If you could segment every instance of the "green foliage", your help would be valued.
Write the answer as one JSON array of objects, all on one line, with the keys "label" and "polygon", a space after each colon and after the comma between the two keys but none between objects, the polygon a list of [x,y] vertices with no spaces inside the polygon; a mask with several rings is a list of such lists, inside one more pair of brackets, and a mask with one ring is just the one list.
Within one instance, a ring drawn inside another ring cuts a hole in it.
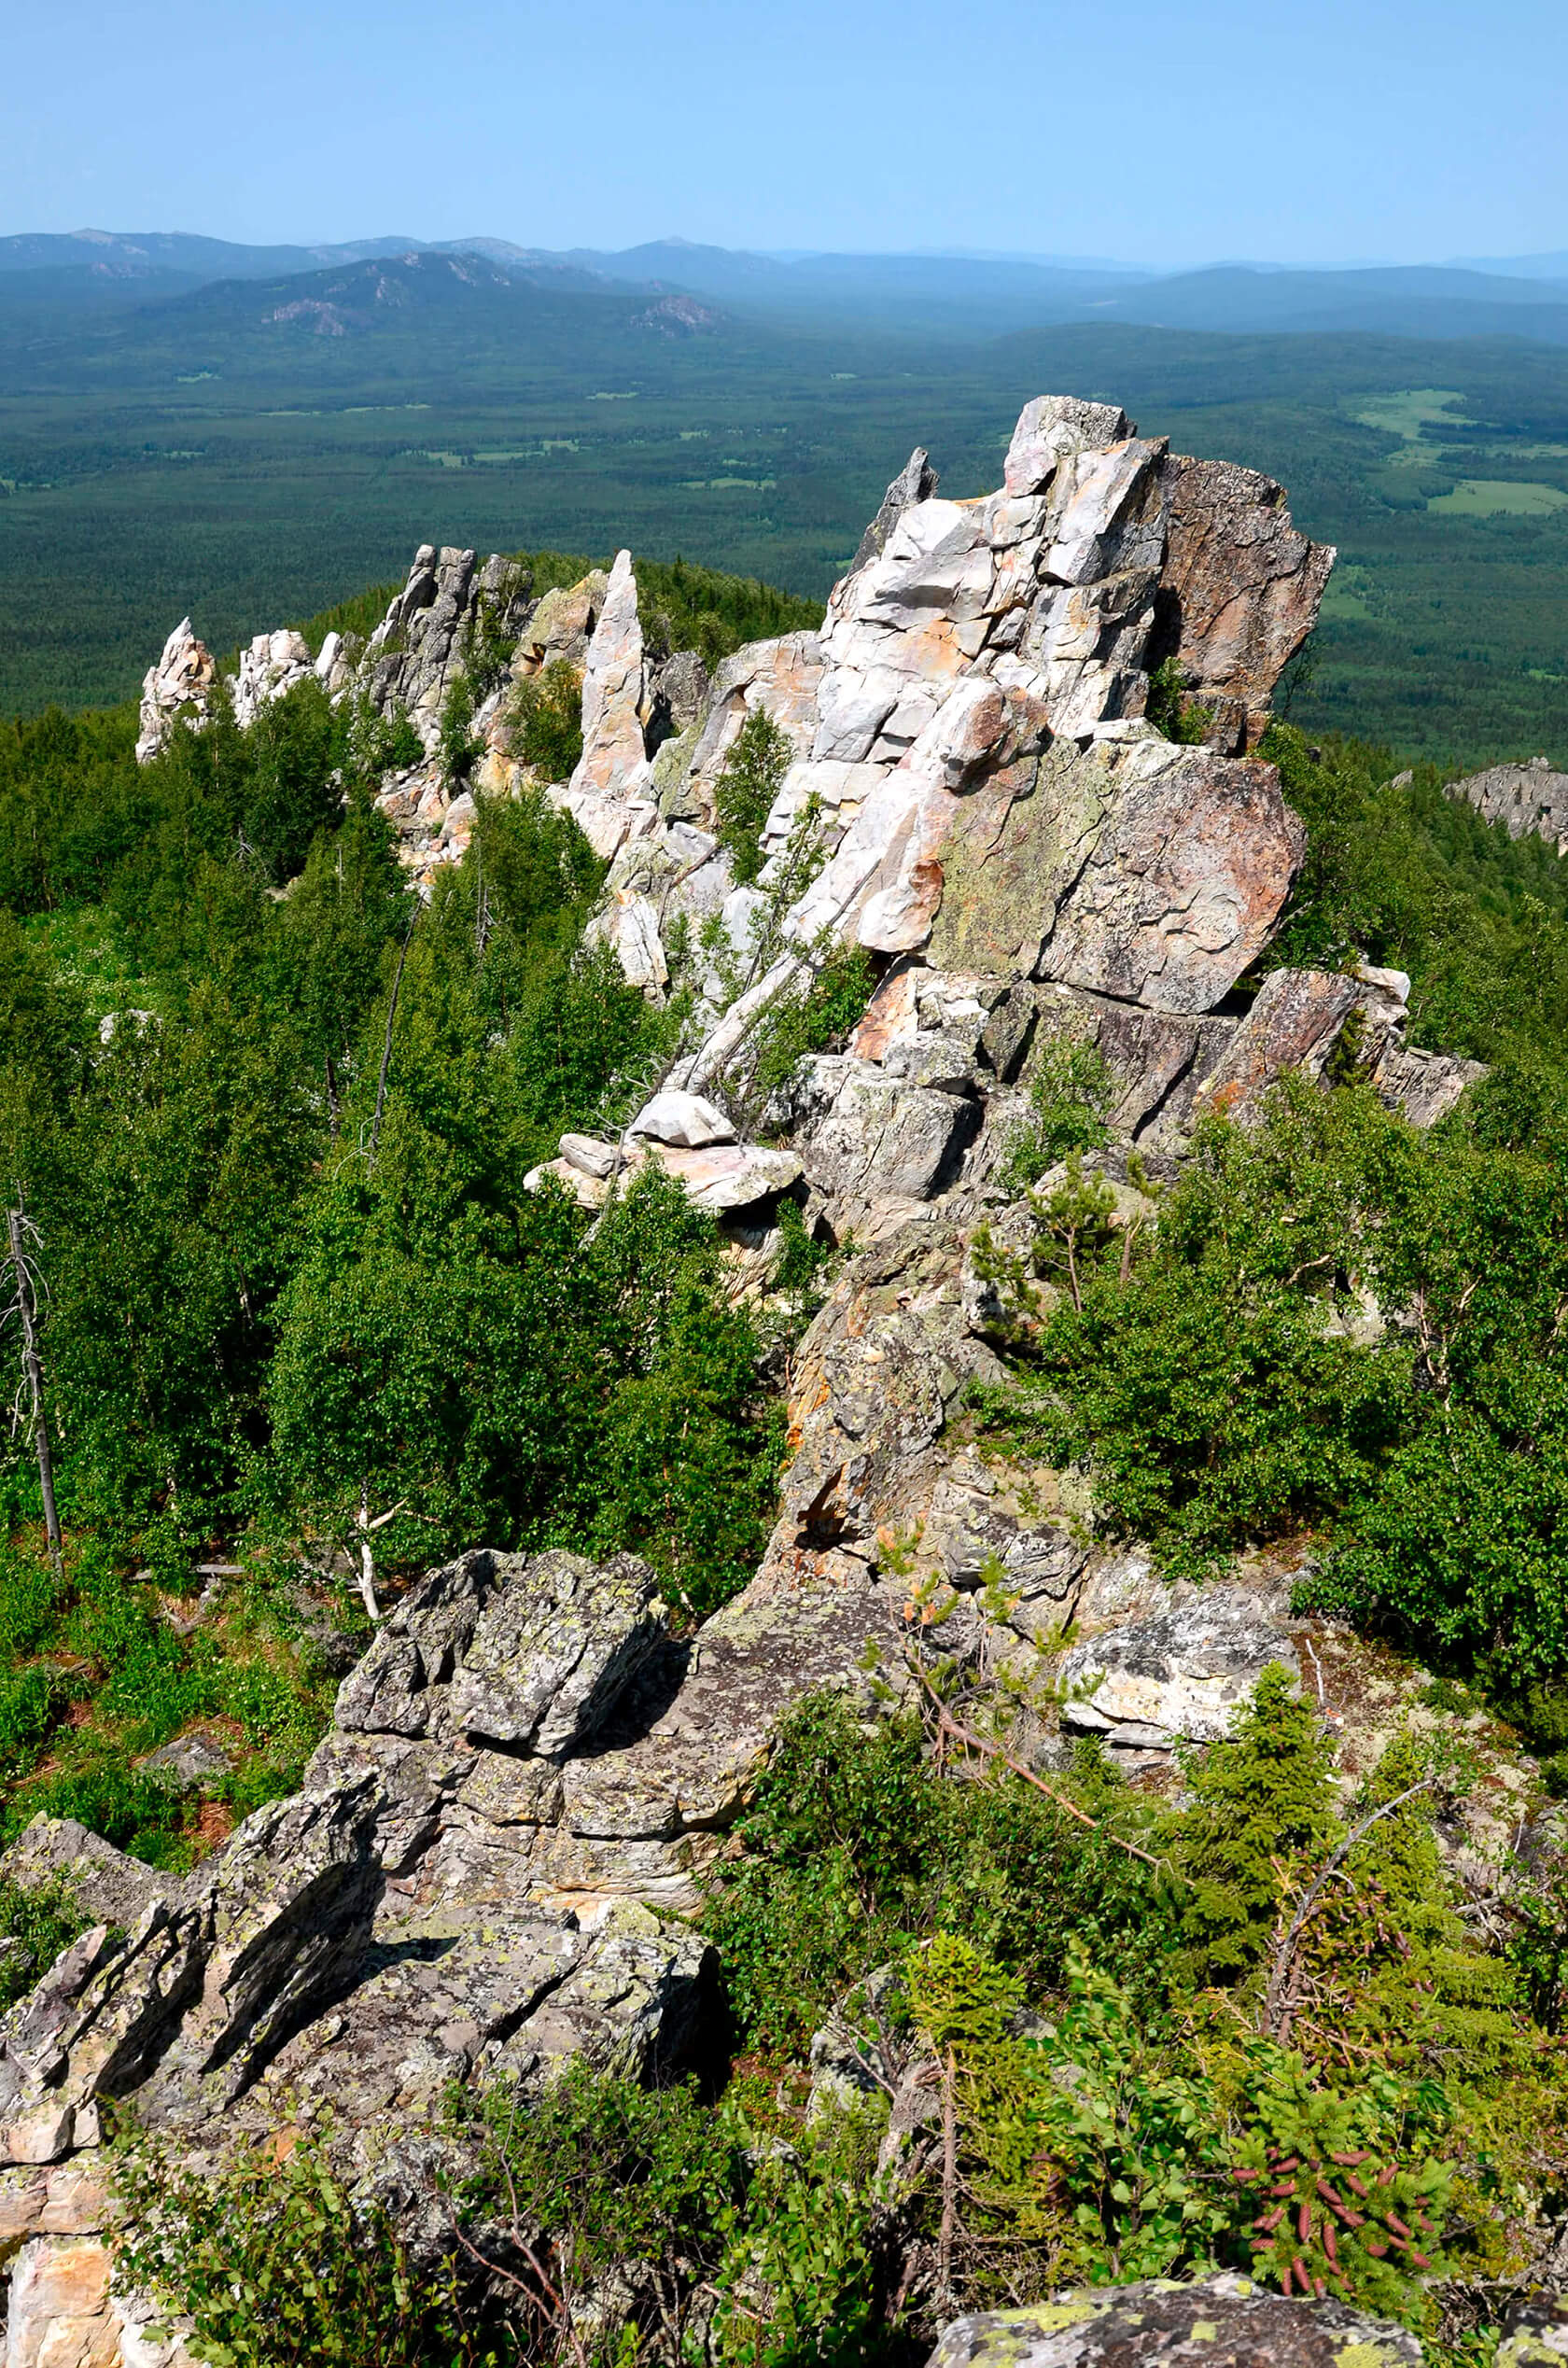
[{"label": "green foliage", "polygon": [[784,592],[754,579],[727,575],[678,558],[668,565],[639,558],[634,565],[645,639],[655,655],[694,649],[711,668],[746,643],[795,632],[817,632],[825,615],[820,602]]},{"label": "green foliage", "polygon": [[40,1977],[92,1921],[77,1900],[74,1885],[63,1874],[37,1887],[25,1888],[8,1877],[0,1881],[0,2011],[7,2011],[31,1989]]},{"label": "green foliage", "polygon": [[124,2276],[167,2309],[192,2321],[190,2348],[213,2368],[301,2368],[320,2361],[333,2368],[424,2368],[433,2359],[476,2368],[496,2359],[453,2274],[419,2268],[381,2209],[351,2200],[323,2145],[303,2139],[283,2157],[271,2140],[241,2152],[215,2191],[204,2179],[170,2165],[147,2148],[132,2148],[116,2157],[117,2184],[134,2230],[120,2250]]},{"label": "green foliage", "polygon": [[792,753],[789,738],[765,709],[759,707],[749,713],[727,752],[714,789],[719,844],[730,853],[733,877],[738,885],[754,882],[763,866],[762,831],[788,771]]},{"label": "green foliage", "polygon": [[[1014,1398],[988,1401],[1013,1429],[1060,1460],[1092,1459],[1097,1502],[1113,1526],[1154,1538],[1170,1567],[1195,1567],[1247,1539],[1310,1521],[1365,1497],[1403,1431],[1409,1403],[1409,1354],[1401,1343],[1361,1348],[1325,1324],[1336,1299],[1316,1293],[1342,1255],[1358,1271],[1363,1259],[1348,1240],[1355,1223],[1349,1169],[1395,1137],[1395,1127],[1371,1100],[1325,1103],[1305,1097],[1286,1100],[1258,1134],[1211,1123],[1162,1213],[1154,1246],[1125,1278],[1106,1227],[1071,1259],[1077,1285],[1042,1324],[1034,1352],[1036,1374]],[[1042,1213],[1042,1235],[1065,1225],[1072,1211]],[[1056,1261],[1066,1270],[1069,1244],[1063,1239]]]},{"label": "green foliage", "polygon": [[453,788],[464,781],[472,764],[483,753],[483,743],[471,728],[479,699],[478,688],[466,668],[458,670],[448,681],[441,709],[438,752],[446,782]]},{"label": "green foliage", "polygon": [[1232,2215],[1224,2182],[1224,2120],[1211,2082],[1180,2068],[1180,2052],[1150,2042],[1126,1992],[1072,1943],[1066,1967],[1067,2007],[1041,2035],[1018,2036],[1019,1987],[962,1939],[943,1936],[908,1961],[907,1977],[913,2019],[948,2071],[968,2157],[959,2166],[977,2208],[977,2235],[1055,2241],[1057,2273],[1101,2283],[1208,2266]]},{"label": "green foliage", "polygon": [[1191,745],[1201,744],[1212,721],[1213,709],[1187,699],[1185,677],[1177,657],[1168,657],[1150,677],[1145,713],[1148,721],[1170,741]]},{"label": "green foliage", "polygon": [[841,1048],[864,1014],[875,984],[869,958],[861,948],[833,947],[803,988],[781,998],[771,1007],[758,1031],[750,1089],[754,1098],[763,1101],[791,1079],[800,1060],[808,1055]]},{"label": "green foliage", "polygon": [[[1418,1133],[1358,1086],[1323,1097],[1299,1086],[1279,1089],[1262,1124],[1245,1130],[1206,1120],[1181,1181],[1161,1205],[1157,1235],[1133,1262],[1111,1246],[1079,1260],[1077,1285],[1032,1331],[1029,1376],[1016,1393],[987,1400],[994,1415],[1057,1459],[1090,1464],[1100,1515],[1114,1528],[1152,1538],[1170,1568],[1198,1569],[1244,1542],[1305,1525],[1332,1524],[1332,1547],[1308,1590],[1309,1601],[1351,1610],[1502,1685],[1521,1685],[1568,1666],[1568,1628],[1553,1545],[1561,1522],[1568,1422],[1560,1310],[1568,1282],[1559,1152],[1495,1149],[1478,1128]],[[1066,1219],[1043,1207],[1038,1267]]]},{"label": "green foliage", "polygon": [[1183,1767],[1190,1801],[1172,1823],[1169,1845],[1171,1863],[1183,1879],[1180,1927],[1185,1969],[1195,1986],[1243,1980],[1255,1969],[1276,1927],[1283,1870],[1317,1862],[1339,1835],[1334,1806],[1333,1750],[1309,1706],[1295,1695],[1288,1670],[1275,1663],[1261,1675],[1251,1702],[1226,1740],[1188,1757]]},{"label": "green foliage", "polygon": [[721,1949],[733,2009],[748,2039],[788,2046],[819,2023],[835,1992],[936,1929],[966,1934],[1036,1988],[1057,1980],[1071,1934],[1091,1935],[1107,1963],[1151,1962],[1169,1930],[1169,1910],[1137,1863],[1017,1781],[959,1787],[945,1781],[923,1756],[917,1722],[886,1716],[868,1732],[843,1701],[822,1696],[805,1702],[785,1725],[741,1832],[743,1855],[720,1869],[706,1922]]},{"label": "green foliage", "polygon": [[[634,2263],[673,2282],[694,2257],[714,2248],[744,2193],[746,2165],[738,2133],[698,2097],[693,2082],[651,2090],[618,2074],[596,2072],[578,2058],[546,2086],[533,2109],[520,2113],[515,2096],[503,2088],[492,2092],[466,2130],[476,2155],[462,2189],[464,2206],[489,2221],[509,2217],[527,2232],[556,2291],[574,2299],[619,2264]],[[548,2326],[546,2296],[542,2287],[535,2299]]]},{"label": "green foliage", "polygon": [[390,1109],[380,1156],[372,1168],[351,1150],[327,1180],[284,1302],[268,1393],[278,1478],[300,1518],[343,1535],[363,1499],[376,1511],[402,1507],[386,1543],[391,1558],[423,1556],[476,1536],[606,1553],[632,1547],[654,1561],[674,1601],[705,1613],[745,1581],[760,1554],[779,1450],[757,1402],[757,1342],[747,1316],[722,1304],[716,1228],[654,1170],[640,1177],[586,1240],[579,1212],[556,1189],[527,1195],[501,1143],[468,1133],[485,1110],[481,1080],[469,1113],[441,1111],[405,1087]]},{"label": "green foliage", "polygon": [[1523,1144],[1560,1099],[1568,1052],[1568,967],[1562,926],[1568,915],[1568,866],[1538,837],[1510,839],[1503,824],[1487,824],[1468,803],[1447,796],[1437,765],[1403,769],[1392,754],[1355,741],[1333,741],[1310,750],[1301,731],[1276,721],[1259,751],[1280,767],[1284,792],[1309,826],[1308,857],[1268,961],[1335,969],[1349,959],[1399,968],[1412,975],[1411,1039],[1501,1065],[1485,1096],[1491,1139]]},{"label": "green foliage", "polygon": [[519,680],[511,695],[510,717],[514,754],[543,783],[557,783],[568,780],[582,753],[581,673],[563,658]]},{"label": "green foliage", "polygon": [[[1253,2124],[1236,2152],[1236,2176],[1256,2213],[1246,2231],[1253,2274],[1301,2295],[1327,2291],[1381,2315],[1408,2320],[1420,2313],[1414,2274],[1441,2273],[1457,2265],[1443,2258],[1438,2235],[1455,2186],[1453,2170],[1425,2151],[1448,2121],[1442,2091],[1428,2083],[1414,2090],[1375,2068],[1358,2095],[1344,2096],[1309,2082],[1299,2058],[1288,2055],[1266,2067],[1252,2095]],[[1399,2159],[1413,2148],[1416,2161]]]},{"label": "green foliage", "polygon": [[1095,1044],[1066,1034],[1046,1041],[1034,1061],[1029,1087],[1033,1117],[1015,1133],[1008,1147],[1005,1179],[1017,1192],[1027,1190],[1068,1154],[1102,1149],[1111,1138],[1106,1120],[1114,1099],[1114,1086],[1102,1057]]}]

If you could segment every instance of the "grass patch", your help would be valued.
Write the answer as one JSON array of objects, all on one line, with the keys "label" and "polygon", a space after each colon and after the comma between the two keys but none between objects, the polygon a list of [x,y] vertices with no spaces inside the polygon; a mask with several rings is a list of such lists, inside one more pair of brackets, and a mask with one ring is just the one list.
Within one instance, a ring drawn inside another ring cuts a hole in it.
[{"label": "grass patch", "polygon": [[1430,513],[1469,516],[1546,516],[1568,509],[1568,493],[1544,483],[1462,479],[1450,492],[1429,499],[1426,506]]}]

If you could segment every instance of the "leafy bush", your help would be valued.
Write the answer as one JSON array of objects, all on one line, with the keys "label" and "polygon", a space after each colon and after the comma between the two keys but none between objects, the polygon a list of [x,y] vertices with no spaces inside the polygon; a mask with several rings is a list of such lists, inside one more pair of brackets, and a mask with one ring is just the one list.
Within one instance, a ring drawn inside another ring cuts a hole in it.
[{"label": "leafy bush", "polygon": [[444,780],[454,789],[465,780],[473,764],[483,752],[483,743],[472,729],[478,700],[476,686],[466,669],[459,669],[449,680],[441,702],[438,748]]},{"label": "leafy bush", "polygon": [[511,696],[511,722],[514,754],[539,779],[550,784],[567,781],[582,755],[581,676],[567,660],[559,659],[518,681]]},{"label": "leafy bush", "polygon": [[1201,744],[1211,722],[1214,710],[1187,698],[1185,676],[1178,659],[1170,655],[1150,676],[1145,712],[1148,721],[1170,741],[1191,745]]},{"label": "leafy bush", "polygon": [[271,2141],[241,2154],[215,2186],[142,2147],[117,2158],[118,2187],[133,2228],[119,2253],[125,2280],[192,2323],[191,2348],[215,2368],[305,2368],[305,2363],[332,2362],[332,2368],[424,2368],[433,2358],[473,2368],[497,2358],[453,2274],[420,2270],[381,2210],[351,2201],[324,2147],[306,2138],[283,2156]]},{"label": "leafy bush", "polygon": [[57,1958],[89,1926],[92,1919],[81,1909],[69,1877],[63,1875],[35,1888],[25,1888],[9,1878],[0,1880],[0,2011],[5,2011],[28,1993]]},{"label": "leafy bush", "polygon": [[938,1927],[962,1930],[1038,1990],[1058,1980],[1071,1934],[1091,1935],[1106,1962],[1151,1965],[1169,1934],[1169,1910],[1153,1881],[1099,1830],[1086,1830],[1018,1781],[959,1787],[945,1781],[925,1757],[917,1720],[886,1716],[868,1733],[841,1699],[807,1700],[786,1723],[740,1832],[742,1855],[720,1867],[706,1920],[721,1951],[731,2003],[744,2038],[771,2047],[795,2044],[821,2021],[835,1993]]},{"label": "leafy bush", "polygon": [[1102,1056],[1094,1044],[1066,1034],[1048,1040],[1040,1049],[1029,1082],[1032,1118],[1015,1132],[1008,1147],[1005,1180],[1016,1192],[1028,1189],[1067,1155],[1102,1149],[1111,1139],[1107,1117],[1114,1100],[1114,1087]]}]

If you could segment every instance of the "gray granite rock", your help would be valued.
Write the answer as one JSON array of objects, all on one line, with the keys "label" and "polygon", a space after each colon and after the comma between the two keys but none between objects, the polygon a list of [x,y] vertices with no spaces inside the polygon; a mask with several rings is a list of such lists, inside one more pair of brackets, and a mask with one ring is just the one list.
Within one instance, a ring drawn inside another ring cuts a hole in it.
[{"label": "gray granite rock", "polygon": [[621,1692],[663,1635],[667,1618],[650,1568],[631,1554],[599,1565],[558,1549],[522,1560],[477,1622],[453,1685],[450,1712],[455,1725],[471,1740],[555,1758],[589,1740],[613,1709]]},{"label": "gray granite rock", "polygon": [[1059,1683],[1069,1696],[1061,1712],[1063,1725],[1100,1735],[1115,1750],[1168,1751],[1179,1741],[1210,1742],[1223,1738],[1266,1667],[1279,1661],[1296,1676],[1299,1660],[1287,1633],[1243,1591],[1218,1586],[1203,1590],[1143,1618],[1090,1638],[1071,1649],[1060,1663]]}]

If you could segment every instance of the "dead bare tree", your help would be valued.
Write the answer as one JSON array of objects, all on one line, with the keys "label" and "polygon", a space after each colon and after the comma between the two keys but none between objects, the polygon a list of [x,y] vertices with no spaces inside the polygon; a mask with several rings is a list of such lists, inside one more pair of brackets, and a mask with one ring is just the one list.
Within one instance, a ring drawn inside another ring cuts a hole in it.
[{"label": "dead bare tree", "polygon": [[13,1424],[21,1419],[23,1399],[28,1400],[50,1560],[57,1574],[62,1570],[62,1538],[54,1492],[51,1450],[45,1403],[43,1371],[37,1342],[39,1308],[47,1302],[47,1291],[35,1255],[43,1247],[37,1226],[26,1216],[20,1188],[14,1205],[8,1212],[5,1260],[11,1281],[11,1297],[0,1319],[0,1326],[15,1318],[20,1324],[22,1345],[22,1372],[13,1413]]}]

